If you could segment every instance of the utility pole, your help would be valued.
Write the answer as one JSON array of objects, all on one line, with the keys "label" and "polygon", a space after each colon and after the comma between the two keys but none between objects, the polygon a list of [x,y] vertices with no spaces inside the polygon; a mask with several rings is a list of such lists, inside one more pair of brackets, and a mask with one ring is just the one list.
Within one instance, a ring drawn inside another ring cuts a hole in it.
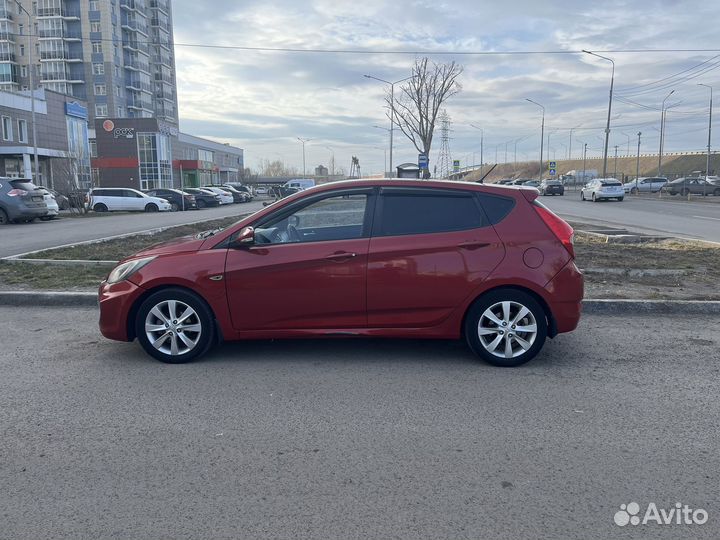
[{"label": "utility pole", "polygon": [[585,183],[586,179],[586,163],[587,147],[587,143],[584,143],[583,160],[583,183]]},{"label": "utility pole", "polygon": [[610,124],[612,104],[613,94],[614,78],[615,64],[613,60],[607,57],[602,56],[587,50],[583,50],[582,52],[586,53],[611,62],[612,64],[612,68],[611,81],[609,95],[609,101],[607,121],[605,132],[605,136],[603,160],[603,177],[606,177],[607,173],[607,165],[608,149],[610,129]]},{"label": "utility pole", "polygon": [[630,135],[624,132],[620,132],[627,137],[627,156],[631,155],[630,154],[630,152],[631,136]]},{"label": "utility pole", "polygon": [[614,164],[614,173],[613,177],[616,178],[617,178],[617,169],[618,149],[618,145],[615,145],[614,147],[615,151]]},{"label": "utility pole", "polygon": [[641,137],[642,133],[638,131],[637,135],[638,139],[637,150],[636,171],[636,184],[639,179],[640,165],[640,155]]},{"label": "utility pole", "polygon": [[34,163],[35,171],[35,176],[31,175],[33,180],[40,177],[37,136],[36,112],[35,97],[34,73],[35,65],[33,59],[32,35],[33,35],[32,17],[29,11],[17,0],[15,0],[18,9],[25,13],[28,19],[27,32],[27,51],[29,60],[28,64],[31,107],[31,128],[33,140]]},{"label": "utility pole", "polygon": [[709,85],[700,83],[697,85],[706,87],[710,89],[709,115],[708,134],[707,154],[706,167],[706,180],[710,173],[711,144],[712,115],[713,105],[713,87]]},{"label": "utility pole", "polygon": [[543,154],[544,132],[545,108],[538,103],[526,97],[526,100],[538,106],[542,109],[541,135],[540,139],[541,143],[540,152],[540,163],[539,180],[542,180],[542,176],[544,171],[543,160]]},{"label": "utility pole", "polygon": [[334,176],[335,172],[335,155],[333,150],[330,146],[326,145],[325,147],[331,152],[331,175]]},{"label": "utility pole", "polygon": [[664,131],[666,111],[665,107],[665,103],[670,96],[675,92],[674,88],[664,99],[662,102],[661,111],[661,122],[659,150],[658,161],[658,176],[660,177],[662,173],[662,158],[664,142]]},{"label": "utility pole", "polygon": [[405,81],[414,77],[410,76],[393,82],[388,81],[366,74],[364,77],[378,81],[390,85],[391,92],[390,101],[391,112],[390,117],[390,137],[389,152],[390,160],[389,164],[390,172],[390,178],[394,178],[393,165],[393,134],[395,121],[396,117],[394,103],[394,85]]},{"label": "utility pole", "polygon": [[484,143],[484,129],[474,124],[470,124],[470,126],[481,131],[481,135],[480,158],[480,176],[482,177],[483,166],[484,160],[483,162],[484,156],[483,157]]},{"label": "utility pole", "polygon": [[572,149],[573,131],[581,126],[582,124],[579,125],[574,127],[570,129],[569,152],[568,150],[568,153],[569,159],[572,160]]},{"label": "utility pole", "polygon": [[307,177],[306,176],[306,162],[305,147],[305,143],[310,141],[313,139],[306,138],[308,139],[304,139],[297,136],[297,140],[301,142],[302,143],[303,161],[303,178]]}]

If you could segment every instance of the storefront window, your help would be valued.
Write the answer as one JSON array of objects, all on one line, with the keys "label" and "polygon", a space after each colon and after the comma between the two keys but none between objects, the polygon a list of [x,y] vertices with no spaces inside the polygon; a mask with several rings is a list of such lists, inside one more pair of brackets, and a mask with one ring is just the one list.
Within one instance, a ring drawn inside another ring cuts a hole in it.
[{"label": "storefront window", "polygon": [[157,133],[140,133],[138,136],[138,142],[141,189],[145,190],[161,188],[172,188],[171,154],[171,150],[169,136]]}]

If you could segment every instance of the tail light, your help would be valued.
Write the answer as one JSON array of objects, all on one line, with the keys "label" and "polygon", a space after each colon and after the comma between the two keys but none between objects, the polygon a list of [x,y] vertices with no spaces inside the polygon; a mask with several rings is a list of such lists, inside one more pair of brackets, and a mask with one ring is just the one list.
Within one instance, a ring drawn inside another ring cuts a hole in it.
[{"label": "tail light", "polygon": [[28,194],[28,191],[27,191],[20,189],[13,189],[8,192],[8,196],[14,197],[19,196],[24,196]]},{"label": "tail light", "polygon": [[574,230],[568,223],[558,216],[537,200],[532,203],[534,209],[543,221],[562,244],[568,252],[572,258],[575,258],[574,247]]}]

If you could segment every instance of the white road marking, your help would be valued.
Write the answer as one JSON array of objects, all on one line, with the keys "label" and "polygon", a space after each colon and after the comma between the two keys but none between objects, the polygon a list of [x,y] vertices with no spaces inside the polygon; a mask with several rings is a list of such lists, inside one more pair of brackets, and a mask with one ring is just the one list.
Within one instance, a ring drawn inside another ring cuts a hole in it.
[{"label": "white road marking", "polygon": [[705,216],[691,216],[694,218],[704,219],[720,221],[720,218],[709,217]]}]

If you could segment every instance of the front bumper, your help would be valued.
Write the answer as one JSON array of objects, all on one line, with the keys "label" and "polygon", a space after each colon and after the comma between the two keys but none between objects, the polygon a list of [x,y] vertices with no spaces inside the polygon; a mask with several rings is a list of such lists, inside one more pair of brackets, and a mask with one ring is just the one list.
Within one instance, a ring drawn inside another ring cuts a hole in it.
[{"label": "front bumper", "polygon": [[110,285],[104,280],[98,291],[98,298],[100,310],[99,328],[103,336],[109,339],[119,341],[130,341],[127,323],[130,311],[135,302],[144,292],[140,287],[128,281],[124,281]]}]

